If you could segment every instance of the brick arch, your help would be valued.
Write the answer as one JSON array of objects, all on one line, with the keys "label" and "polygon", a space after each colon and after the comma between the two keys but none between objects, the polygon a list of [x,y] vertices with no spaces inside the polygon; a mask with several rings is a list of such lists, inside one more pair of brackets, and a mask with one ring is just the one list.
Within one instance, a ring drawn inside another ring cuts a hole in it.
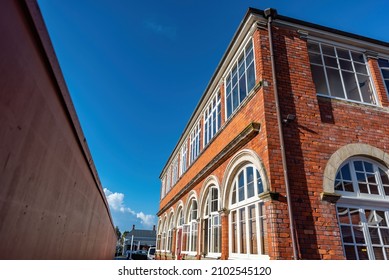
[{"label": "brick arch", "polygon": [[324,171],[323,182],[323,189],[322,198],[329,194],[335,194],[334,185],[336,175],[339,168],[345,161],[351,157],[356,156],[365,156],[380,162],[388,167],[389,167],[389,154],[380,149],[370,145],[358,143],[350,144],[344,146],[339,149],[332,155],[328,161]]},{"label": "brick arch", "polygon": [[222,197],[221,205],[222,209],[228,209],[229,205],[229,200],[228,200],[232,182],[239,169],[243,166],[247,164],[253,164],[259,172],[260,176],[261,176],[264,189],[264,193],[265,192],[269,191],[269,185],[265,167],[261,159],[254,150],[244,149],[235,154],[228,164],[224,173],[223,179],[221,187],[223,193],[221,197]]}]

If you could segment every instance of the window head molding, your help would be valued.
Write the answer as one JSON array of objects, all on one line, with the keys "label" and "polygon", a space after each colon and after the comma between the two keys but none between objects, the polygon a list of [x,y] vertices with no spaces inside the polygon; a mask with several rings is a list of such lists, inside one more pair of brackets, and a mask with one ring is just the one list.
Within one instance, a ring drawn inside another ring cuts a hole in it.
[{"label": "window head molding", "polygon": [[372,159],[388,167],[389,165],[389,154],[380,149],[370,145],[366,144],[359,144],[355,143],[346,145],[337,150],[329,159],[325,168],[323,178],[323,191],[321,194],[321,199],[327,201],[332,202],[336,202],[340,197],[340,195],[335,193],[334,185],[337,172],[342,164],[351,157],[358,156],[364,156]]},{"label": "window head molding", "polygon": [[253,164],[258,171],[262,179],[263,189],[264,193],[270,191],[269,186],[270,186],[266,172],[265,166],[259,156],[252,150],[246,149],[240,151],[232,157],[225,170],[223,179],[221,187],[222,195],[222,202],[221,209],[228,209],[229,205],[229,196],[231,188],[229,189],[225,186],[232,186],[232,183],[239,170],[246,164]]}]

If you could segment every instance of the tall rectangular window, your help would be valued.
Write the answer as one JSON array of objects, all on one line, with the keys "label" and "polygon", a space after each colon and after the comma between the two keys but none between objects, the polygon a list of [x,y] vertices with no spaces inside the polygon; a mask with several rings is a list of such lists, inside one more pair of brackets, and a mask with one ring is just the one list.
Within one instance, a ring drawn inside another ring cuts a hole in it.
[{"label": "tall rectangular window", "polygon": [[316,92],[319,94],[341,99],[350,100],[363,103],[372,104],[377,104],[376,99],[364,54],[360,52],[346,49],[326,44],[314,42],[308,42],[308,49],[313,80],[316,88]]},{"label": "tall rectangular window", "polygon": [[220,129],[221,121],[221,111],[220,92],[218,92],[211,100],[211,101],[206,109],[205,108],[204,115],[204,148],[218,131]]},{"label": "tall rectangular window", "polygon": [[184,143],[181,148],[180,153],[180,169],[179,176],[181,177],[183,173],[187,170],[187,142],[185,139]]},{"label": "tall rectangular window", "polygon": [[198,156],[200,152],[200,134],[201,130],[200,121],[198,121],[191,133],[190,138],[190,164],[194,163],[193,162]]},{"label": "tall rectangular window", "polygon": [[174,186],[178,179],[178,157],[177,155],[173,162],[172,167],[173,167],[172,178],[172,186]]},{"label": "tall rectangular window", "polygon": [[379,58],[381,59],[378,59],[379,66],[381,70],[382,76],[383,77],[387,92],[389,95],[389,59],[385,59]]},{"label": "tall rectangular window", "polygon": [[247,96],[253,88],[255,84],[255,75],[254,58],[253,45],[251,40],[250,40],[237,59],[233,64],[232,68],[229,72],[226,77],[225,85],[226,99],[226,115],[227,119],[236,111],[238,107]]}]

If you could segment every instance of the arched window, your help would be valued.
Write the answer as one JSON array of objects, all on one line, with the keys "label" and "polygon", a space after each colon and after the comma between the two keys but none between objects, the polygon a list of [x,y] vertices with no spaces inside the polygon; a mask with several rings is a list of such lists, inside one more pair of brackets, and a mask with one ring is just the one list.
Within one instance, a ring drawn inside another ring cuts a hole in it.
[{"label": "arched window", "polygon": [[177,213],[177,221],[176,219],[177,224],[177,228],[176,243],[176,256],[180,255],[182,250],[183,242],[182,235],[183,231],[184,219],[183,211],[182,207],[180,207]]},{"label": "arched window", "polygon": [[197,202],[195,198],[192,198],[190,201],[187,222],[183,227],[183,246],[182,251],[184,251],[187,253],[191,254],[195,254],[197,252],[197,248],[198,226],[197,218],[198,214],[198,209]]},{"label": "arched window", "polygon": [[232,182],[230,197],[230,213],[229,218],[230,232],[230,257],[235,258],[268,258],[267,253],[268,250],[265,242],[266,232],[266,227],[264,226],[265,212],[263,203],[257,196],[263,192],[263,186],[262,179],[257,169],[252,164],[248,164],[240,169]]},{"label": "arched window", "polygon": [[210,186],[206,198],[204,216],[204,243],[204,252],[209,256],[215,255],[216,256],[220,256],[221,250],[221,222],[219,212],[220,208],[219,203],[219,192],[217,186]]},{"label": "arched window", "polygon": [[167,238],[166,250],[171,252],[172,248],[173,228],[174,230],[173,213],[171,213],[169,217],[168,223],[167,225],[168,229]]},{"label": "arched window", "polygon": [[388,168],[376,162],[366,158],[359,157],[355,157],[350,159],[341,165],[336,175],[334,188],[337,193],[342,195],[337,204],[337,214],[342,240],[344,251],[346,258],[351,260],[358,259],[366,259],[389,260],[389,173]]}]

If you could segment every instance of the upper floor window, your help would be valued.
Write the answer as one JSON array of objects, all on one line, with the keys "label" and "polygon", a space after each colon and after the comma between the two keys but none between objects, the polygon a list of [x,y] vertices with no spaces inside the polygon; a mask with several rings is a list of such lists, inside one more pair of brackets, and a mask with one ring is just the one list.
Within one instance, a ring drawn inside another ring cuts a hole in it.
[{"label": "upper floor window", "polygon": [[248,94],[253,88],[255,84],[255,73],[254,60],[253,45],[251,40],[250,40],[239,56],[237,60],[233,64],[232,69],[228,73],[226,77],[225,85],[226,99],[226,116],[227,120],[235,111]]},{"label": "upper floor window", "polygon": [[344,252],[346,258],[352,260],[374,259],[377,260],[389,260],[389,173],[388,168],[366,158],[352,158],[341,166],[337,173],[335,181],[335,190],[342,195],[337,204],[337,214]]},{"label": "upper floor window", "polygon": [[360,52],[350,50],[321,43],[313,42],[308,42],[308,47],[312,76],[318,94],[324,95],[337,98],[370,104],[377,104],[376,99],[364,54]]},{"label": "upper floor window", "polygon": [[212,99],[208,106],[205,110],[204,115],[204,145],[205,147],[214,136],[220,128],[221,122],[221,111],[220,92],[218,92]]},{"label": "upper floor window", "polygon": [[165,194],[166,194],[170,191],[171,187],[171,167],[169,167],[167,171],[167,175],[166,178],[168,179],[166,179]]},{"label": "upper floor window", "polygon": [[199,120],[193,129],[190,135],[190,164],[197,158],[200,152],[200,137],[201,127],[200,122]]},{"label": "upper floor window", "polygon": [[180,171],[179,176],[183,176],[182,175],[187,169],[187,142],[185,139],[185,141],[181,148],[180,153]]},{"label": "upper floor window", "polygon": [[385,85],[388,93],[389,93],[389,59],[385,59],[379,58],[381,59],[378,59],[379,66],[381,70]]},{"label": "upper floor window", "polygon": [[172,186],[174,186],[178,179],[178,157],[177,155],[173,162],[172,167],[173,167],[172,176]]}]

